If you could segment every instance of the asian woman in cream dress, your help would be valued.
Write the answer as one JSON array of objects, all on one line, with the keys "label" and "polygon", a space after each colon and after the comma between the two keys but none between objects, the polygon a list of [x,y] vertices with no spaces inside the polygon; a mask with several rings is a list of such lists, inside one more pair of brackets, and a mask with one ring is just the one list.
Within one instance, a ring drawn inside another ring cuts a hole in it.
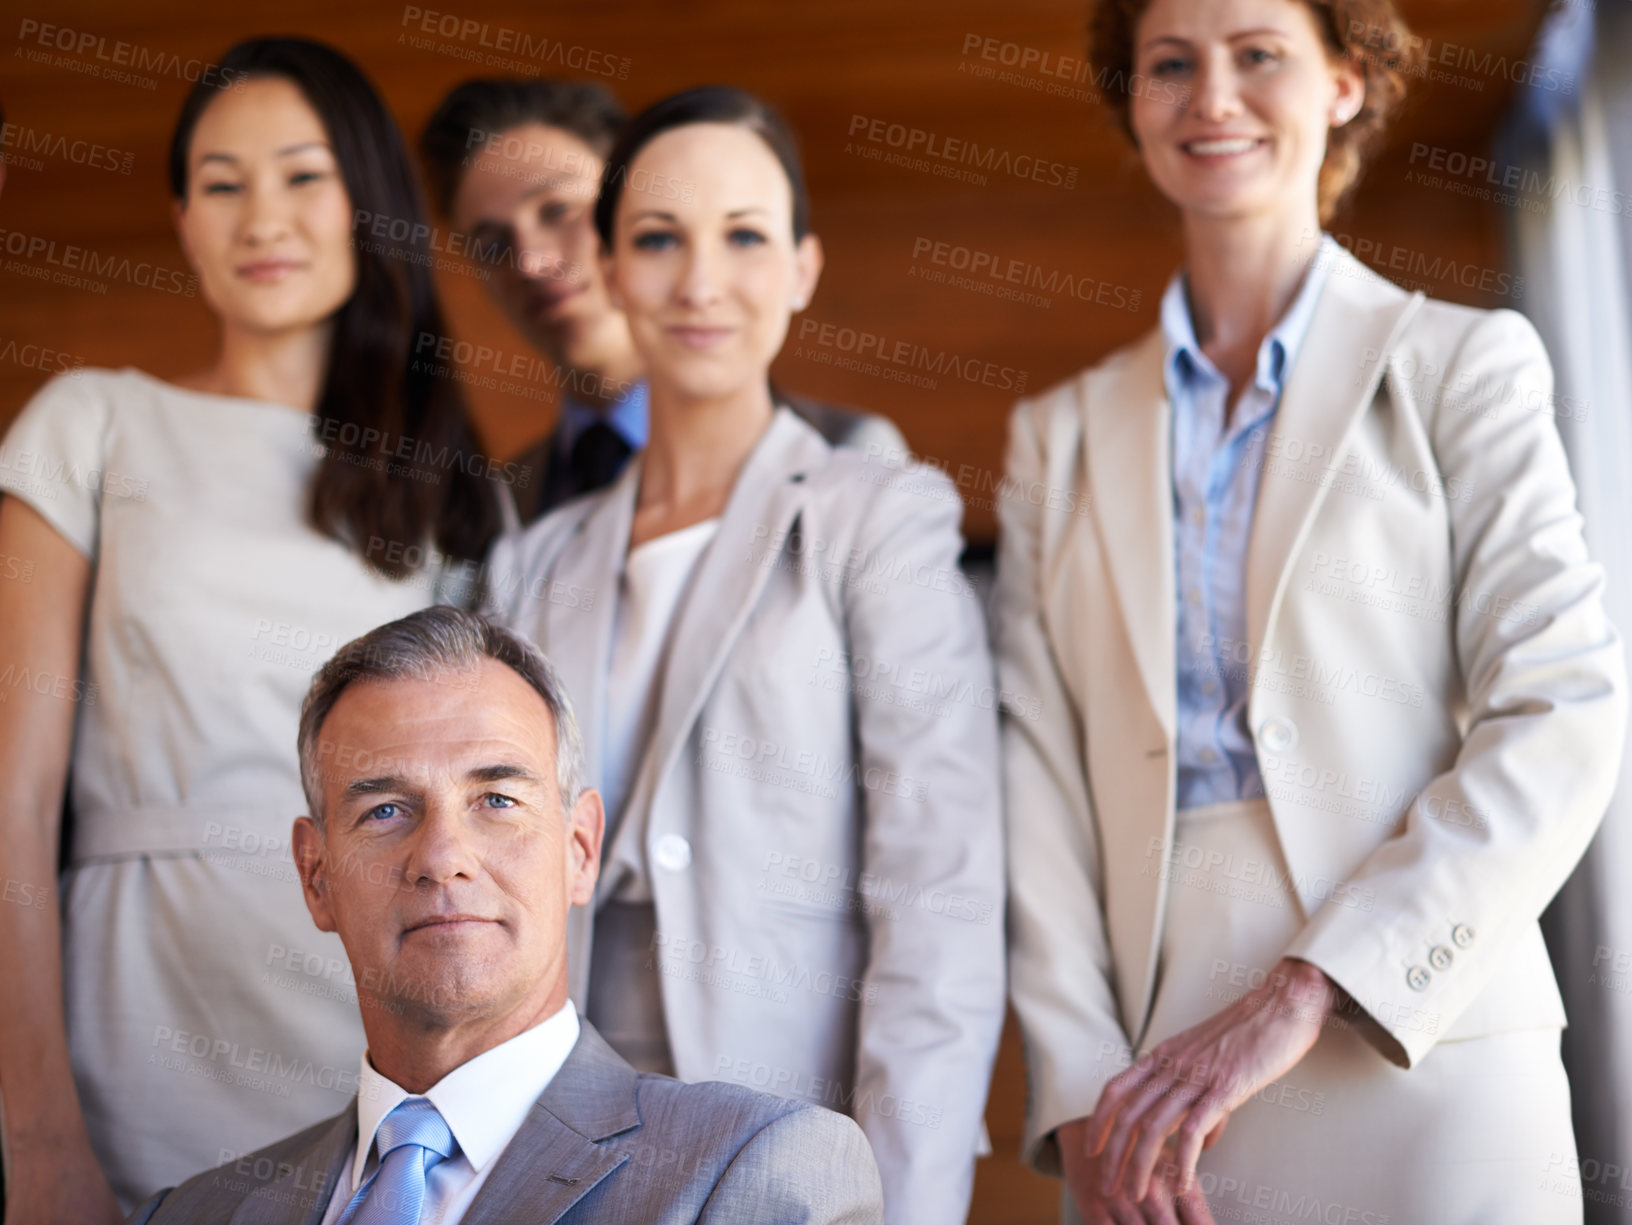
[{"label": "asian woman in cream dress", "polygon": [[[312,928],[288,851],[291,822],[304,811],[294,743],[299,706],[312,674],[337,647],[378,624],[461,593],[454,562],[479,559],[498,524],[499,489],[441,458],[476,452],[457,387],[410,368],[414,335],[444,330],[422,250],[352,235],[357,216],[423,218],[414,172],[394,123],[362,73],[334,50],[298,39],[242,43],[221,58],[220,82],[193,90],[174,135],[170,172],[177,229],[221,338],[207,367],[173,382],[136,368],[79,370],[52,380],[13,423],[0,450],[0,551],[27,567],[28,582],[0,582],[0,669],[23,680],[0,693],[0,878],[28,883],[35,906],[0,906],[0,976],[10,985],[0,1017],[0,1091],[4,1105],[8,1220],[58,1225],[108,1222],[159,1189],[335,1113],[353,1092],[363,1036],[340,942]],[[58,878],[65,800],[73,820]]]}]

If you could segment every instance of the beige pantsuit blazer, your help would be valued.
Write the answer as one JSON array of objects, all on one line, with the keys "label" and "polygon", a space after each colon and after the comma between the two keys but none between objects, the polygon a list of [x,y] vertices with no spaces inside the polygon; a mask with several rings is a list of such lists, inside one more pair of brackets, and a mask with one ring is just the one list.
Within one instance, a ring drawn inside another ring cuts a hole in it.
[{"label": "beige pantsuit blazer", "polygon": [[[943,1225],[966,1216],[986,1092],[1004,1014],[1003,845],[995,680],[979,593],[958,570],[960,498],[941,473],[912,473],[830,445],[788,409],[780,409],[742,471],[678,614],[661,679],[656,728],[620,820],[644,822],[666,1030],[676,1072],[684,1080],[725,1079],[806,1098],[854,1116],[878,1157],[888,1221]],[[608,490],[568,504],[494,550],[491,596],[510,625],[533,637],[559,668],[583,724],[590,778],[598,780],[613,617],[641,469],[639,457]],[[580,907],[570,929],[571,996],[586,1000],[593,925]]]},{"label": "beige pantsuit blazer", "polygon": [[[1551,370],[1535,331],[1519,314],[1468,309],[1409,294],[1338,254],[1272,424],[1247,564],[1249,642],[1230,649],[1250,678],[1249,724],[1303,925],[1286,953],[1317,964],[1359,1002],[1368,1038],[1396,1065],[1414,1067],[1441,1040],[1563,1024],[1565,1017],[1536,919],[1591,840],[1616,776],[1626,703],[1622,648],[1602,609],[1603,572],[1587,558],[1571,479],[1550,412]],[[998,629],[1000,682],[1041,709],[1041,718],[1005,717],[1004,746],[1009,839],[1012,998],[1025,1034],[1031,1089],[1026,1154],[1048,1169],[1058,1161],[1050,1133],[1089,1112],[1146,1027],[1161,945],[1175,804],[1175,609],[1169,407],[1158,331],[1013,412],[999,560]]]}]

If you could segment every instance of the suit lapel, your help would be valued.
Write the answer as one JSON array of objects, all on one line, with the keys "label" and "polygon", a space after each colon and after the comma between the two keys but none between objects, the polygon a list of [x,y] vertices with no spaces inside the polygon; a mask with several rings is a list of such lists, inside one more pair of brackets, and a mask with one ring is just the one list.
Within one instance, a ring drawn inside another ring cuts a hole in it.
[{"label": "suit lapel", "polygon": [[587,1021],[581,1021],[580,1038],[567,1059],[499,1157],[463,1219],[463,1225],[553,1225],[604,1178],[629,1158],[626,1153],[602,1147],[600,1142],[640,1126],[634,1069],[614,1054]]},{"label": "suit lapel", "polygon": [[1308,526],[1343,463],[1352,428],[1373,400],[1392,351],[1424,298],[1420,293],[1408,295],[1383,281],[1339,248],[1275,415],[1254,515],[1246,566],[1247,624],[1254,676],[1287,583],[1289,565]]},{"label": "suit lapel", "polygon": [[332,1194],[349,1194],[349,1182],[344,1166],[357,1137],[357,1107],[355,1098],[299,1159],[290,1162],[282,1174],[246,1197],[231,1218],[231,1225],[320,1225]]},{"label": "suit lapel", "polygon": [[[543,645],[574,705],[584,749],[587,782],[598,788],[601,778],[605,697],[613,621],[643,460],[637,453],[607,490],[595,499],[571,533],[558,543],[555,564],[546,568],[549,586],[537,596],[543,609]],[[592,951],[593,906],[574,905],[569,910],[567,936],[570,993],[574,999],[587,999],[587,979]]]},{"label": "suit lapel", "polygon": [[832,450],[812,428],[782,407],[750,457],[727,502],[714,540],[699,563],[667,648],[654,731],[624,811],[639,812],[667,770],[699,714],[713,684],[787,542],[787,535],[807,497],[806,474],[826,462]]},{"label": "suit lapel", "polygon": [[619,582],[628,545],[641,462],[638,454],[584,515],[572,535],[560,544],[557,564],[548,570],[550,586],[536,597],[542,602],[545,629],[543,645],[574,703],[584,745],[587,778],[596,786],[600,778],[606,675]]},{"label": "suit lapel", "polygon": [[[1143,696],[1169,747],[1176,736],[1176,628],[1171,459],[1171,411],[1163,370],[1165,343],[1158,328],[1117,364],[1090,376],[1084,387],[1083,463],[1106,574],[1127,635]],[[1166,896],[1165,874],[1128,871],[1106,874],[1106,909],[1114,915],[1110,936],[1124,1026],[1137,1042],[1152,990]],[[1152,838],[1167,838],[1172,823],[1172,754],[1147,755],[1121,765],[1113,778],[1094,780],[1094,791],[1102,800],[1115,796],[1114,809],[1128,818],[1111,823],[1101,834],[1108,862],[1137,862]],[[1083,701],[1116,719],[1146,727],[1145,718],[1131,708],[1138,695],[1088,690]],[[1084,591],[1077,608],[1098,607],[1090,591]],[[1071,633],[1102,633],[1098,627],[1074,627]]]},{"label": "suit lapel", "polygon": [[1158,329],[1128,356],[1127,362],[1087,392],[1085,432],[1085,463],[1108,568],[1147,697],[1170,741],[1176,732],[1176,705],[1174,571],[1170,444],[1171,414],[1162,371],[1164,345]]}]

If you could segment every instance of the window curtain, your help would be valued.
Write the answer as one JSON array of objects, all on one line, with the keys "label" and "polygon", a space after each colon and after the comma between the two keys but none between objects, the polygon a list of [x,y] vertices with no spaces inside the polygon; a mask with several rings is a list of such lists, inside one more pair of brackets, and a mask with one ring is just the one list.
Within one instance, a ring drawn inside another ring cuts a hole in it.
[{"label": "window curtain", "polygon": [[[1529,77],[1561,87],[1519,86],[1492,160],[1522,173],[1524,206],[1509,208],[1508,233],[1513,270],[1525,279],[1522,307],[1546,341],[1557,377],[1553,410],[1577,483],[1589,548],[1607,571],[1607,609],[1632,654],[1632,266],[1632,5],[1625,0],[1573,0],[1555,7],[1543,25],[1533,59],[1559,71]],[[1601,829],[1581,864],[1542,920],[1569,1017],[1563,1056],[1570,1075],[1587,1225],[1625,1225],[1632,1220],[1632,757],[1623,752],[1622,775]]]}]

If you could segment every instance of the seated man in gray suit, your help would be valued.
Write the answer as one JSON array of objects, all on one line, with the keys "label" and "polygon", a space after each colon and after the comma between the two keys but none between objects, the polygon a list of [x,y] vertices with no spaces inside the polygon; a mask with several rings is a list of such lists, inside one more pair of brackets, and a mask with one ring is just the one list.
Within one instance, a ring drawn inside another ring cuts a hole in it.
[{"label": "seated man in gray suit", "polygon": [[338,1116],[155,1196],[131,1222],[284,1225],[671,1223],[869,1223],[882,1221],[880,1180],[866,1139],[852,1120],[826,1110],[721,1083],[692,1084],[633,1071],[578,1015],[567,994],[566,927],[570,905],[590,902],[599,867],[604,812],[598,792],[584,786],[581,739],[569,701],[544,656],[507,630],[454,608],[433,606],[350,642],[317,674],[302,709],[299,758],[311,815],[294,824],[295,856],[308,908],[319,929],[338,932],[354,971],[367,1041],[357,1099]]}]

